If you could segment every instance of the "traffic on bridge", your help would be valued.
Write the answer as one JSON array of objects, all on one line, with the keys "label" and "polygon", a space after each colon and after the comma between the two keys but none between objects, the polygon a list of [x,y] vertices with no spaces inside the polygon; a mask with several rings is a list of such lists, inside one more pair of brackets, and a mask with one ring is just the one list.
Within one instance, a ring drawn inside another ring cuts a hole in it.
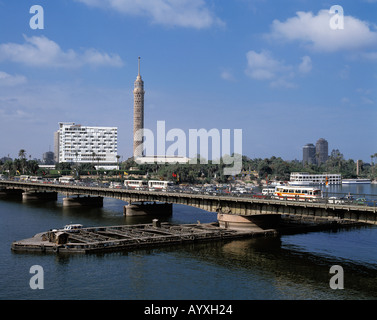
[{"label": "traffic on bridge", "polygon": [[377,195],[369,194],[361,194],[341,193],[329,191],[326,187],[322,188],[317,187],[299,186],[292,186],[280,183],[276,185],[271,185],[263,187],[257,187],[250,185],[218,184],[191,185],[187,184],[178,184],[171,181],[151,180],[124,180],[124,182],[111,182],[94,180],[90,179],[80,180],[75,179],[69,176],[54,179],[37,176],[32,176],[22,175],[9,180],[5,176],[0,177],[0,181],[13,181],[45,184],[75,186],[94,188],[101,188],[131,190],[160,192],[179,193],[200,195],[221,196],[242,198],[282,200],[283,201],[299,201],[332,204],[355,205],[360,206],[377,207]]}]

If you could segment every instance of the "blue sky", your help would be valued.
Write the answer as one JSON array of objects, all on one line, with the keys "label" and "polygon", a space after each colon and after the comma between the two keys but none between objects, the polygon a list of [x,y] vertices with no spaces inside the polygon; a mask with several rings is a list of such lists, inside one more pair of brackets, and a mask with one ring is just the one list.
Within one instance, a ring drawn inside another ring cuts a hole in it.
[{"label": "blue sky", "polygon": [[[278,156],[287,160],[302,159],[302,146],[324,137],[329,143],[329,149],[339,149],[347,159],[360,159],[369,162],[371,154],[377,153],[377,0],[311,1],[302,0],[282,1],[252,0],[41,0],[0,0],[0,156],[17,157],[19,149],[23,149],[34,158],[41,158],[44,151],[53,150],[53,132],[57,130],[59,122],[73,122],[85,125],[118,126],[118,150],[124,161],[132,155],[133,86],[137,73],[137,56],[142,58],[141,72],[145,85],[145,127],[155,131],[158,119],[166,121],[166,129],[179,128],[188,133],[188,129],[243,129],[243,154],[252,158]],[[41,5],[44,10],[44,29],[32,30],[29,23],[33,15],[29,12],[31,5]],[[333,30],[329,25],[333,15],[328,12],[333,5],[341,5],[344,11],[344,28]]]}]

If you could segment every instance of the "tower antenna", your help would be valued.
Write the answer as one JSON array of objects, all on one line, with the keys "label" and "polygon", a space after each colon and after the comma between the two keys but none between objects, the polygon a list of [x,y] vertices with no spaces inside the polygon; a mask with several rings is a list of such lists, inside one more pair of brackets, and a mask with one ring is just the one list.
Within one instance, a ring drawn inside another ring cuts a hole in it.
[{"label": "tower antenna", "polygon": [[138,74],[140,77],[140,55],[138,58]]}]

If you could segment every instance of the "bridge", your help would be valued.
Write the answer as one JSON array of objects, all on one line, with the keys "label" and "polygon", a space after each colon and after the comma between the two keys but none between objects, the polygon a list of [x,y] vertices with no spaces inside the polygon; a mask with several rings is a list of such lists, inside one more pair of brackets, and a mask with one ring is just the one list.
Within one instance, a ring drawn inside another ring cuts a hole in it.
[{"label": "bridge", "polygon": [[332,220],[358,222],[377,225],[377,209],[376,202],[371,206],[352,203],[330,203],[327,198],[319,202],[296,201],[288,200],[281,200],[270,198],[260,198],[219,195],[210,195],[174,192],[117,189],[71,185],[35,183],[30,182],[8,181],[0,181],[0,192],[4,194],[21,193],[28,199],[47,199],[50,195],[57,198],[57,192],[64,195],[68,206],[70,201],[88,201],[92,200],[96,203],[101,205],[101,200],[105,197],[119,199],[142,210],[145,203],[156,203],[188,205],[208,211],[217,213],[220,226],[227,228],[241,229],[245,227],[255,226],[256,228],[267,229],[273,227],[283,214],[298,217],[309,217],[315,219],[319,218]]}]

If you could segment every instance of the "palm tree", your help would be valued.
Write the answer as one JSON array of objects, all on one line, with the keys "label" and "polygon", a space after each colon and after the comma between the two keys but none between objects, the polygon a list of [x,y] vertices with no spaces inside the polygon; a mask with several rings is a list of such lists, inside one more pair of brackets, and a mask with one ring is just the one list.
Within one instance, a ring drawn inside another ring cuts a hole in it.
[{"label": "palm tree", "polygon": [[19,158],[21,162],[21,167],[23,175],[24,174],[26,163],[26,151],[23,149],[22,148],[19,152]]},{"label": "palm tree", "polygon": [[20,159],[25,159],[26,157],[26,151],[23,149],[22,148],[19,152],[19,154],[18,154]]},{"label": "palm tree", "polygon": [[374,179],[374,171],[375,163],[373,163],[373,158],[377,158],[377,153],[376,153],[372,155],[371,156],[371,161],[372,175],[372,179]]}]

